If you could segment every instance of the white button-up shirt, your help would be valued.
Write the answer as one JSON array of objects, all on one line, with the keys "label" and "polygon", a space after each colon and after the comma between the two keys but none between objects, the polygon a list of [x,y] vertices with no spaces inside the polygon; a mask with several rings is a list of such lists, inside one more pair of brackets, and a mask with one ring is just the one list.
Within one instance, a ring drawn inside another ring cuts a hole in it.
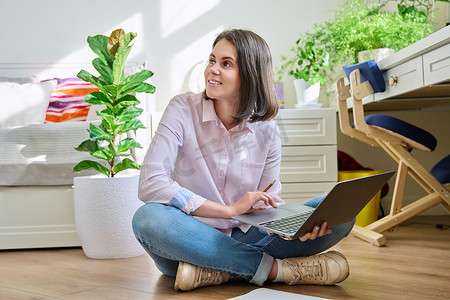
[{"label": "white button-up shirt", "polygon": [[[139,188],[139,198],[146,203],[152,202],[175,206],[190,215],[208,199],[226,205],[235,203],[247,192],[264,190],[273,180],[277,182],[267,191],[278,204],[283,204],[279,179],[281,155],[281,140],[277,125],[274,120],[251,123],[245,121],[229,130],[225,128],[216,114],[212,100],[205,100],[201,94],[186,93],[175,97],[171,100],[164,113],[142,165]],[[199,220],[230,235],[233,227],[240,227],[245,233],[250,226],[231,219],[207,218],[194,216]]]}]

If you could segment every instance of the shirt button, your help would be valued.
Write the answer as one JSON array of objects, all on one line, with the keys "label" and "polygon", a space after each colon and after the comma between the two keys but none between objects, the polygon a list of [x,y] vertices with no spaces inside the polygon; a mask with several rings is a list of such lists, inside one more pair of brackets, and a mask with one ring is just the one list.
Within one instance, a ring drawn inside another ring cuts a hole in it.
[{"label": "shirt button", "polygon": [[220,174],[220,176],[225,176],[225,172],[223,171],[221,171]]}]

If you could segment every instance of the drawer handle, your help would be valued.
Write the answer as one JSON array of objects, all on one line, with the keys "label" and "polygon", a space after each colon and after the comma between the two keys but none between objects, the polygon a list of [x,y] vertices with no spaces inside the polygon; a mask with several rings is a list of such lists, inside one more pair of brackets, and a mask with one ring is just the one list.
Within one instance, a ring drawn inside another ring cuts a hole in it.
[{"label": "drawer handle", "polygon": [[394,86],[398,84],[398,78],[393,76],[392,75],[389,79],[389,84],[390,86]]}]

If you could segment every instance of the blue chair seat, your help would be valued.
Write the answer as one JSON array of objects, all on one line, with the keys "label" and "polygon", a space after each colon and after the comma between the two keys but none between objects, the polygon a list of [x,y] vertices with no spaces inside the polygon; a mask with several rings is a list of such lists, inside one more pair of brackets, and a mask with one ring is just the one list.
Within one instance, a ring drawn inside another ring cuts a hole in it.
[{"label": "blue chair seat", "polygon": [[430,172],[441,184],[445,184],[450,182],[450,155],[448,155],[440,161],[432,168]]},{"label": "blue chair seat", "polygon": [[415,147],[414,144],[416,143],[426,148],[425,150],[434,151],[435,147],[436,149],[437,141],[433,135],[426,131],[409,123],[393,117],[384,115],[375,114],[373,115],[369,115],[365,117],[366,123],[370,125],[379,127],[397,134],[401,136],[406,138],[412,142],[408,143],[414,148],[423,149],[420,147]]}]

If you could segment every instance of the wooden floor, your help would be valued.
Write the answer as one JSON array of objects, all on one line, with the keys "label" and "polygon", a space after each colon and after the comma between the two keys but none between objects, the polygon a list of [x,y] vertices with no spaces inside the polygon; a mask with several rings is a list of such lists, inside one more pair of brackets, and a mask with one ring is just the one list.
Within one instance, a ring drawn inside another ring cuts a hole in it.
[{"label": "wooden floor", "polygon": [[[190,292],[178,292],[173,289],[174,279],[161,275],[148,255],[128,259],[106,260],[95,260],[86,258],[80,248],[63,249],[0,251],[0,299],[188,299],[225,299],[242,295],[258,288],[244,281],[238,280],[219,286],[201,288]],[[380,248],[372,246],[351,236],[343,240],[335,249],[345,254],[349,262],[351,271],[348,279],[336,286],[289,286],[282,284],[267,283],[264,287],[293,293],[333,299],[450,299],[450,229],[445,225],[443,230],[435,227],[438,223],[450,225],[450,216],[415,218],[399,228],[397,232],[386,234],[388,238],[387,246]]]}]

